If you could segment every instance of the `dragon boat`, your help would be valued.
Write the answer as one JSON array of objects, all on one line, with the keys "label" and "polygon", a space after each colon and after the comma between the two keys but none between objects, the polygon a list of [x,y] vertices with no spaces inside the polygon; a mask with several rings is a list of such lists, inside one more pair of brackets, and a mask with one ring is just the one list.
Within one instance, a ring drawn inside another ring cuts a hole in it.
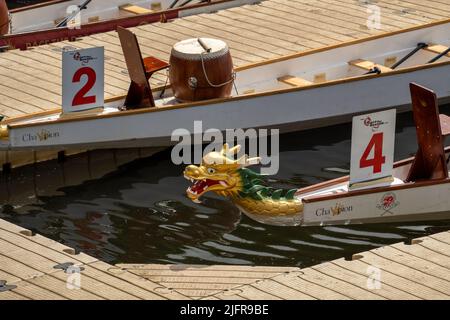
[{"label": "dragon boat", "polygon": [[[256,163],[258,158],[249,159],[245,156],[235,160],[234,155],[239,152],[240,146],[230,148],[226,144],[220,152],[212,152],[205,155],[200,166],[188,165],[184,171],[184,176],[193,183],[187,190],[187,195],[193,202],[199,202],[201,197],[210,191],[228,198],[245,214],[260,223],[282,226],[318,226],[346,224],[380,223],[450,219],[450,185],[449,170],[450,148],[444,148],[444,137],[450,134],[450,117],[438,113],[437,97],[433,91],[415,84],[411,84],[412,106],[419,146],[416,155],[412,158],[394,163],[386,170],[385,166],[389,166],[389,157],[393,159],[393,147],[390,155],[381,153],[383,146],[377,151],[377,145],[371,145],[368,152],[360,150],[363,157],[357,163],[365,166],[363,160],[369,163],[369,167],[380,165],[378,176],[370,174],[355,183],[352,179],[352,166],[350,175],[300,189],[285,190],[272,188],[265,178],[247,167]],[[370,125],[368,129],[372,137],[383,133],[378,131],[382,124],[387,124],[387,121],[375,120],[372,114],[372,122],[365,121],[367,117],[355,117],[353,122],[363,122],[365,126]],[[393,141],[395,127],[391,118],[391,137],[384,137]],[[353,132],[353,139],[360,139],[362,134]],[[371,152],[374,159],[363,159]],[[375,163],[376,156],[380,159],[379,164]],[[376,151],[371,151],[372,146]]]},{"label": "dragon boat", "polygon": [[[410,102],[408,84],[414,81],[433,88],[440,102],[450,102],[450,19],[429,24],[295,54],[233,69],[232,59],[227,44],[217,39],[200,38],[184,40],[173,45],[170,63],[151,57],[142,58],[137,37],[127,29],[119,28],[118,32],[131,82],[128,95],[106,100],[97,110],[64,112],[60,109],[0,121],[0,150],[56,150],[138,147],[165,147],[175,144],[171,136],[176,129],[184,128],[193,134],[195,121],[202,121],[202,133],[213,130],[223,132],[231,128],[279,128],[281,133],[331,125],[351,121],[353,115],[393,108],[399,111],[407,111]],[[168,73],[168,85],[151,88],[148,79],[156,72]],[[78,83],[86,85],[78,93],[79,99],[90,100],[89,82],[84,79]]]}]

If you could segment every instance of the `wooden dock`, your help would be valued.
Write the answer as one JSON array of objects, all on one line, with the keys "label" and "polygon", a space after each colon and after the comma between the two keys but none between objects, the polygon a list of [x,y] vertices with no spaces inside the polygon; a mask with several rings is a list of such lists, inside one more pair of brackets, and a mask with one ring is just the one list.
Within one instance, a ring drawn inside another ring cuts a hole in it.
[{"label": "wooden dock", "polygon": [[[413,240],[411,245],[400,243],[353,255],[353,261],[340,259],[303,269],[292,267],[230,266],[131,264],[118,264],[114,266],[82,253],[78,253],[73,249],[0,219],[0,300],[21,299],[176,299],[241,300],[266,299],[274,300],[303,299],[392,299],[450,299],[450,231]],[[74,267],[79,268],[80,289],[71,288]]]}]

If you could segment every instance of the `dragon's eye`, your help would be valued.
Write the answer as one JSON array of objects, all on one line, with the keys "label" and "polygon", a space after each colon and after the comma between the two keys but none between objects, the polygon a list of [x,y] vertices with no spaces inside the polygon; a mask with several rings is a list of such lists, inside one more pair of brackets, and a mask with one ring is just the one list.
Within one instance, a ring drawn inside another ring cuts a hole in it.
[{"label": "dragon's eye", "polygon": [[209,174],[213,174],[217,171],[216,170],[212,168],[208,168],[207,171]]}]

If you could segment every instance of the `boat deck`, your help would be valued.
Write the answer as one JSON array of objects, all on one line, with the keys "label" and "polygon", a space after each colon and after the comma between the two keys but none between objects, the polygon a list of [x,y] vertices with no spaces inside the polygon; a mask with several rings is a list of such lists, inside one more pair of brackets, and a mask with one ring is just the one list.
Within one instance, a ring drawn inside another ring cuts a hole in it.
[{"label": "boat deck", "polygon": [[[413,240],[411,245],[399,243],[354,255],[352,261],[340,259],[303,269],[292,267],[222,266],[135,264],[119,264],[114,266],[82,253],[78,253],[73,249],[0,219],[0,300],[21,299],[201,299],[217,300],[238,299],[333,299],[450,299],[450,231],[444,232]],[[67,288],[67,280],[73,279],[73,274],[67,274],[62,268],[71,263],[80,268],[81,274],[80,282],[81,288],[77,290]],[[371,279],[379,279],[379,283]]]}]

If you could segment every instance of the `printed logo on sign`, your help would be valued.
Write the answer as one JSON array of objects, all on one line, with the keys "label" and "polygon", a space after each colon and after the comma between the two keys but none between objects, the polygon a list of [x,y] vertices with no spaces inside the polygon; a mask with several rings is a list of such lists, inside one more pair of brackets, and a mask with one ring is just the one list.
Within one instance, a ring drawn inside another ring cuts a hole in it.
[{"label": "printed logo on sign", "polygon": [[320,208],[316,210],[316,216],[337,216],[343,213],[351,212],[353,211],[353,207],[351,206],[346,206],[340,203],[336,203],[336,205],[332,207],[329,208],[331,209],[324,208]]},{"label": "printed logo on sign", "polygon": [[22,139],[22,141],[26,142],[41,141],[45,141],[49,139],[56,138],[60,136],[59,132],[55,131],[55,132],[44,129],[42,129],[42,130],[36,133],[27,133],[23,134]]},{"label": "printed logo on sign", "polygon": [[377,209],[382,210],[384,211],[381,216],[383,216],[387,213],[394,214],[391,210],[398,206],[400,203],[397,199],[395,193],[391,192],[384,194],[377,205]]},{"label": "printed logo on sign", "polygon": [[74,53],[73,58],[75,61],[79,61],[83,64],[81,65],[86,65],[92,60],[97,60],[97,57],[93,57],[89,55],[84,55],[84,56],[79,53],[78,51]]},{"label": "printed logo on sign", "polygon": [[382,125],[388,124],[388,122],[387,121],[377,120],[372,120],[370,116],[366,116],[368,117],[361,119],[366,127],[369,127],[374,131],[378,130]]}]

